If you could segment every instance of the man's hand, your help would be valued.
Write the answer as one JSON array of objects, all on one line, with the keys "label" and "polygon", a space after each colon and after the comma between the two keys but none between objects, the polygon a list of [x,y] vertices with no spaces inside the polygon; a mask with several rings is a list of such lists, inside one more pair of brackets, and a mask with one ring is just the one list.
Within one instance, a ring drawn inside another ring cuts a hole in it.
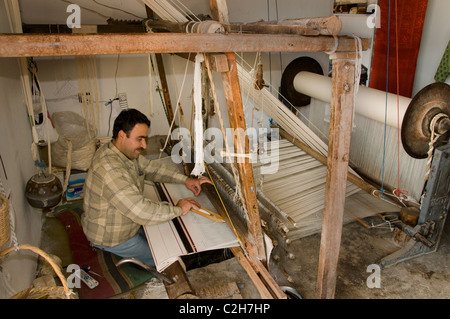
[{"label": "man's hand", "polygon": [[187,178],[185,182],[185,186],[190,190],[192,191],[195,196],[197,196],[200,194],[201,190],[201,184],[206,183],[212,184],[211,180],[208,178],[204,176],[200,176],[198,179],[194,178]]},{"label": "man's hand", "polygon": [[176,206],[180,207],[182,210],[182,216],[186,215],[190,210],[191,208],[200,209],[200,205],[194,200],[190,198],[183,198],[185,199],[181,199],[177,202]]}]

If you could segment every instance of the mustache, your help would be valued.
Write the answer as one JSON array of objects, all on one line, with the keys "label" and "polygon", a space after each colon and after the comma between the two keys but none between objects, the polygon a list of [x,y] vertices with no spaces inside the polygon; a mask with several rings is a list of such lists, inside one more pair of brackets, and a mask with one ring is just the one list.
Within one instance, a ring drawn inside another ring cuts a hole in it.
[{"label": "mustache", "polygon": [[145,149],[141,147],[136,149],[139,151],[144,151]]}]

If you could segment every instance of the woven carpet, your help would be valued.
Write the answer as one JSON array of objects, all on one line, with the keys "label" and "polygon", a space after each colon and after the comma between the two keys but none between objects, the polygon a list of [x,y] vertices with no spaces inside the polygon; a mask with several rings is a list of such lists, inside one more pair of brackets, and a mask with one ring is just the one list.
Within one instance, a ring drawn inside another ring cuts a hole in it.
[{"label": "woven carpet", "polygon": [[[122,258],[111,253],[102,251],[91,246],[84,233],[81,226],[80,219],[83,210],[81,202],[76,202],[59,207],[55,213],[56,217],[60,220],[65,227],[68,236],[73,262],[81,267],[89,266],[91,271],[90,275],[100,284],[92,289],[81,281],[81,286],[78,290],[80,299],[104,299],[127,291],[146,282],[155,276],[136,265],[128,263],[116,268],[115,263]],[[100,275],[100,276],[93,274],[92,271]]]}]

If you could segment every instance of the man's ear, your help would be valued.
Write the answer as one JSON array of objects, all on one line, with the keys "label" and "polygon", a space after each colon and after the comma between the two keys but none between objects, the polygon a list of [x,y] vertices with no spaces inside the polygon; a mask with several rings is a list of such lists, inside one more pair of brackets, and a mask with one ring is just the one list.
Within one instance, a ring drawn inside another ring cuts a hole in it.
[{"label": "man's ear", "polygon": [[126,137],[126,133],[122,130],[121,129],[118,133],[118,138],[122,140]]}]

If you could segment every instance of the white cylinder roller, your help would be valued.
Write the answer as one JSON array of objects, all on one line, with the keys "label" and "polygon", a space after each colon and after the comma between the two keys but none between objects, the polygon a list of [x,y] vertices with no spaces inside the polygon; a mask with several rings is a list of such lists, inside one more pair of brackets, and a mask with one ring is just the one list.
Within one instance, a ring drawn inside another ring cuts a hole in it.
[{"label": "white cylinder roller", "polygon": [[[397,94],[387,93],[387,109],[386,106],[386,92],[360,85],[356,98],[355,112],[366,117],[383,123],[386,121],[387,125],[397,128],[399,123],[401,127],[403,117],[412,99],[403,96],[399,96],[398,112],[399,118],[397,122]],[[301,71],[295,76],[293,85],[296,91],[327,103],[331,103],[331,96],[332,78],[305,71]]]}]

